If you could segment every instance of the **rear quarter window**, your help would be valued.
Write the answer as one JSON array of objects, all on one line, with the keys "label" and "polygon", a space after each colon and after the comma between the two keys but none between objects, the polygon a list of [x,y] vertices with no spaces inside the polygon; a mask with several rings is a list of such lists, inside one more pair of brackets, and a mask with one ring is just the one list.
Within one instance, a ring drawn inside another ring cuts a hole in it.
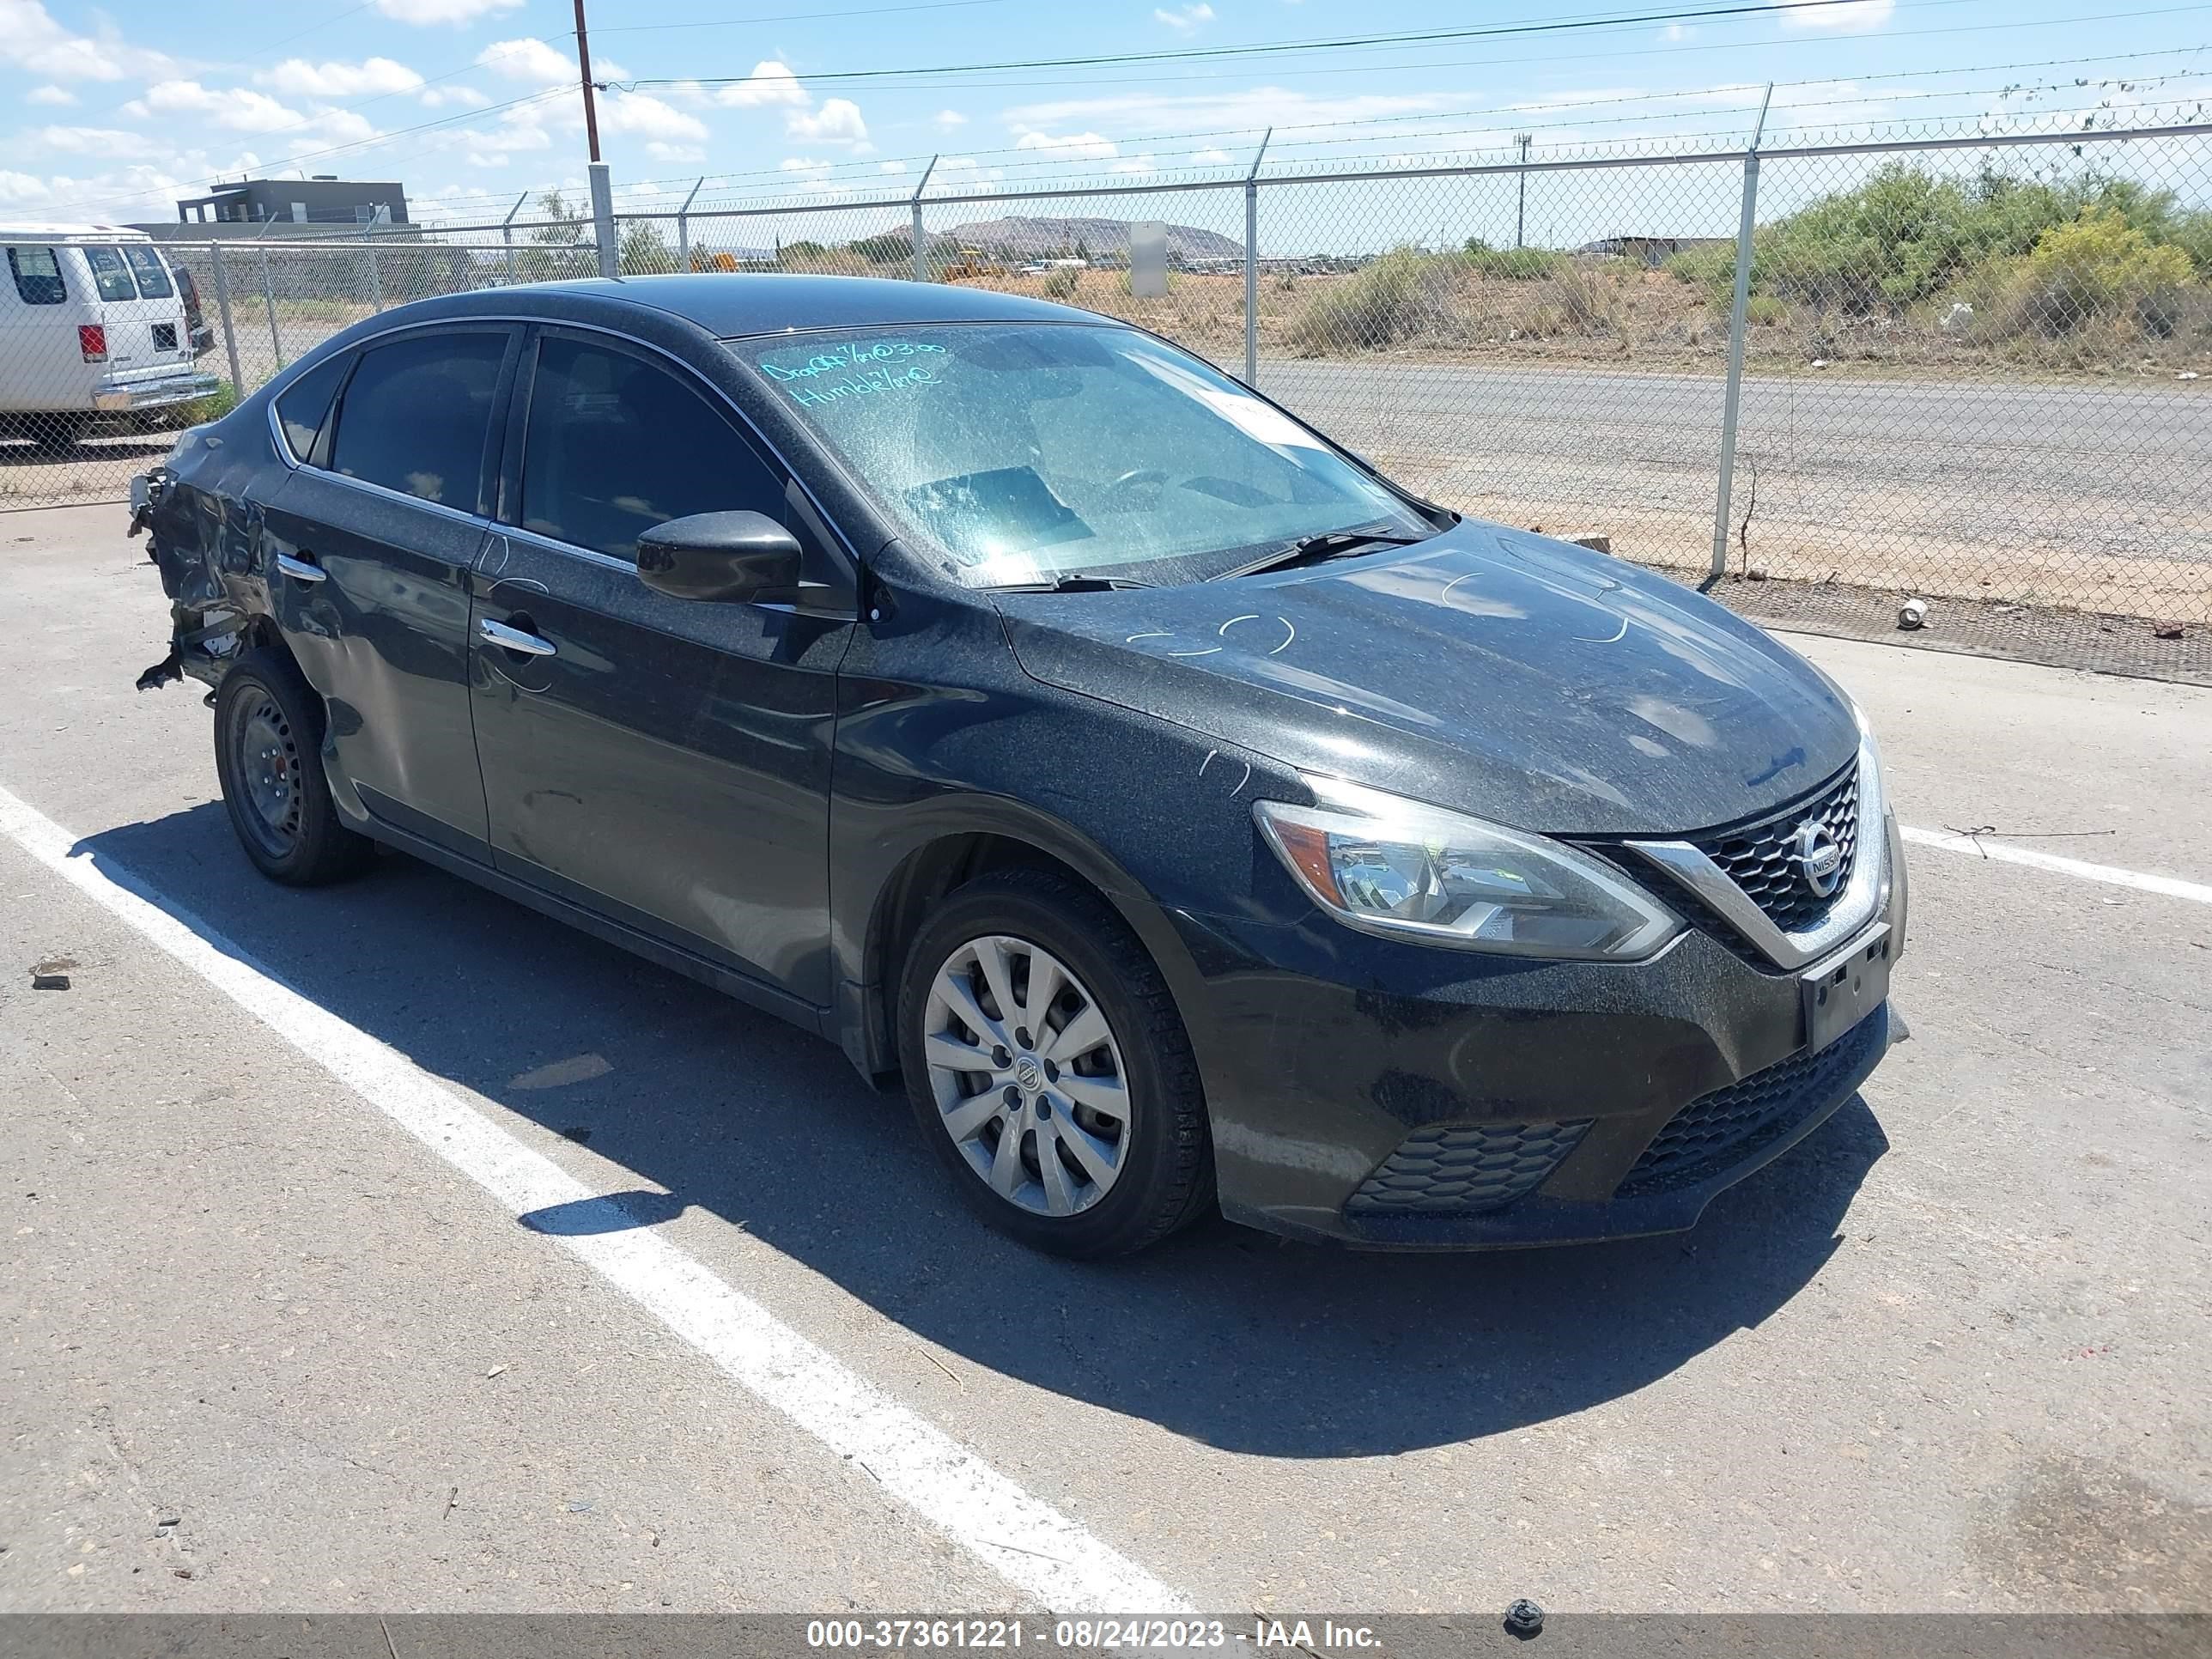
[{"label": "rear quarter window", "polygon": [[159,253],[150,246],[143,245],[125,245],[120,251],[137,280],[138,292],[142,298],[153,299],[174,297],[174,287]]},{"label": "rear quarter window", "polygon": [[59,305],[66,300],[66,285],[53,247],[23,245],[7,248],[8,262],[18,296],[26,305]]},{"label": "rear quarter window", "polygon": [[139,297],[130,270],[118,248],[110,246],[85,246],[82,251],[92,270],[98,298],[105,301],[129,301]]},{"label": "rear quarter window", "polygon": [[286,441],[295,457],[303,462],[315,461],[315,445],[327,418],[336,392],[353,360],[352,353],[341,352],[306,371],[276,397],[275,406]]}]

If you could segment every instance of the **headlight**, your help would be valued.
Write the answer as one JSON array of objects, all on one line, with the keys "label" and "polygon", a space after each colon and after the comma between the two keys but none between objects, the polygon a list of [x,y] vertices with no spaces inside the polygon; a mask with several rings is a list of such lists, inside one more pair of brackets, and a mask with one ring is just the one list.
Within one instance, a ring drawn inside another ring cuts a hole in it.
[{"label": "headlight", "polygon": [[1339,781],[1307,777],[1319,804],[1312,808],[1260,800],[1253,809],[1262,834],[1306,892],[1337,919],[1364,931],[1468,950],[1542,958],[1624,961],[1647,958],[1682,929],[1678,919],[1611,866],[1563,844]]}]

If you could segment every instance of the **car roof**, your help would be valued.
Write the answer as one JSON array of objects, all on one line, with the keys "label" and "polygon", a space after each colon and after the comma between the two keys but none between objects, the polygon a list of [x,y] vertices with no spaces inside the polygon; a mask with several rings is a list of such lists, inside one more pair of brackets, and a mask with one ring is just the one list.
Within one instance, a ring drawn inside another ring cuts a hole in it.
[{"label": "car roof", "polygon": [[589,280],[528,285],[527,289],[483,289],[472,297],[495,306],[502,295],[526,290],[643,307],[673,314],[725,339],[800,330],[910,325],[928,322],[974,321],[1111,323],[1096,313],[989,289],[871,277],[778,273],[702,273]]},{"label": "car roof", "polygon": [[68,242],[81,240],[107,243],[124,241],[148,242],[153,240],[146,233],[122,226],[95,224],[72,224],[27,222],[0,222],[0,240],[18,243],[46,241]]}]

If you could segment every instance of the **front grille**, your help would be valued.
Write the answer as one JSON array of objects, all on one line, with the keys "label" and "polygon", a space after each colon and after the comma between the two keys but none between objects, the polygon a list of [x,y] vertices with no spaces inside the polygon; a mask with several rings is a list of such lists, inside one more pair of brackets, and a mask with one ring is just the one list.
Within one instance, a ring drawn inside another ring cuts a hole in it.
[{"label": "front grille", "polygon": [[177,337],[175,325],[168,324],[154,324],[151,330],[153,345],[157,350],[173,351],[177,346]]},{"label": "front grille", "polygon": [[1814,1054],[1801,1051],[1733,1085],[1697,1098],[1681,1109],[1662,1129],[1617,1190],[1620,1197],[1637,1197],[1692,1185],[1748,1158],[1834,1099],[1837,1083],[1864,1062],[1887,1034],[1887,1018],[1870,1015],[1838,1041]]},{"label": "front grille", "polygon": [[1346,1211],[1472,1214],[1498,1209],[1535,1189],[1571,1152],[1590,1126],[1590,1119],[1570,1121],[1474,1126],[1432,1126],[1411,1134],[1347,1200]]},{"label": "front grille", "polygon": [[[1801,932],[1817,923],[1848,884],[1855,863],[1858,836],[1858,776],[1856,764],[1809,799],[1757,824],[1693,842],[1784,932]],[[1793,840],[1800,826],[1809,818],[1818,818],[1838,843],[1843,853],[1835,885],[1826,896],[1816,894],[1807,883],[1795,854]]]}]

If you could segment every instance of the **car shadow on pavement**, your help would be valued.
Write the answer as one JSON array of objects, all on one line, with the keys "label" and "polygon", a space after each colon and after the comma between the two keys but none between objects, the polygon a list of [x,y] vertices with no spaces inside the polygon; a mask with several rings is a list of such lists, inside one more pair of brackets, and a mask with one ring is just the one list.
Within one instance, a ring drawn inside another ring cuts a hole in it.
[{"label": "car shadow on pavement", "polygon": [[[216,803],[89,837],[79,849],[147,884],[307,996],[437,1073],[635,1173],[621,1191],[523,1217],[521,1224],[555,1237],[659,1224],[696,1210],[724,1218],[961,1360],[1235,1451],[1311,1459],[1372,1456],[1481,1437],[1565,1415],[1639,1390],[1789,1304],[1840,1247],[1846,1209],[1887,1141],[1860,1098],[1781,1160],[1717,1200],[1692,1234],[1528,1252],[1425,1256],[1355,1253],[1288,1243],[1213,1220],[1129,1261],[1074,1264],[1036,1255],[990,1231],[968,1212],[916,1133],[903,1098],[867,1087],[832,1045],[411,860],[387,855],[360,881],[310,892],[278,889],[248,867]],[[712,1237],[686,1238],[714,1261]]]}]

